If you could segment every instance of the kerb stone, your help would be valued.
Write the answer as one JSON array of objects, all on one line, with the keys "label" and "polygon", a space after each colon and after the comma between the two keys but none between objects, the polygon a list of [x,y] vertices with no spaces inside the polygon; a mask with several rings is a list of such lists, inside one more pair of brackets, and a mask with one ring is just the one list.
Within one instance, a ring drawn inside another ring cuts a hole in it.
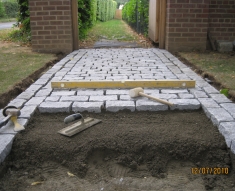
[{"label": "kerb stone", "polygon": [[201,105],[198,100],[194,99],[171,99],[168,101],[174,104],[174,105],[169,108],[172,110],[195,110],[200,108],[201,106]]},{"label": "kerb stone", "polygon": [[30,118],[34,113],[37,108],[37,106],[35,105],[30,105],[28,106],[24,106],[21,110],[20,109],[21,113],[19,117],[20,118],[30,119]]},{"label": "kerb stone", "polygon": [[221,108],[203,108],[205,112],[206,115],[210,118],[211,118],[212,121],[214,125],[219,126],[220,123],[223,122],[233,122],[234,120],[234,119],[225,109]]},{"label": "kerb stone", "polygon": [[227,110],[234,119],[235,117],[235,104],[233,103],[225,103],[220,105]]},{"label": "kerb stone", "polygon": [[42,103],[46,97],[35,97],[31,98],[27,103],[24,104],[27,105],[38,105]]},{"label": "kerb stone", "polygon": [[3,135],[0,135],[0,164],[1,164],[10,152],[12,147],[12,145],[14,138],[15,135],[7,134]]},{"label": "kerb stone", "polygon": [[163,111],[168,110],[168,106],[167,105],[152,101],[142,100],[137,100],[136,103],[136,110],[141,111]]},{"label": "kerb stone", "polygon": [[72,111],[77,112],[82,112],[86,111],[91,112],[100,113],[103,107],[104,107],[104,103],[102,102],[74,102],[72,106]]},{"label": "kerb stone", "polygon": [[71,108],[72,102],[44,102],[40,104],[38,108],[41,113],[49,113],[70,112],[71,110]]},{"label": "kerb stone", "polygon": [[199,102],[201,103],[203,108],[205,107],[206,108],[217,108],[215,107],[219,108],[220,106],[211,98],[198,98]]},{"label": "kerb stone", "polygon": [[118,112],[118,111],[126,109],[132,111],[132,112],[135,111],[135,105],[134,101],[107,101],[106,104],[106,110],[112,112]]},{"label": "kerb stone", "polygon": [[[222,122],[221,124],[220,122],[219,128],[218,128],[220,132],[224,137],[227,145],[229,149],[231,147],[232,141],[233,140],[235,140],[235,122]],[[235,147],[234,148],[235,150]]]}]

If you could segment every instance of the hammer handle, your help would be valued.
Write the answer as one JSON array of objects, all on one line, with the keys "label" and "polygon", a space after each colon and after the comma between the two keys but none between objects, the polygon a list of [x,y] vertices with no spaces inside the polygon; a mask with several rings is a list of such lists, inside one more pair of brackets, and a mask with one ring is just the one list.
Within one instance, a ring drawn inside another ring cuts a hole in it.
[{"label": "hammer handle", "polygon": [[170,102],[157,98],[146,94],[142,92],[139,92],[139,95],[143,96],[156,101],[161,103],[166,104],[170,106],[173,106],[174,104]]}]

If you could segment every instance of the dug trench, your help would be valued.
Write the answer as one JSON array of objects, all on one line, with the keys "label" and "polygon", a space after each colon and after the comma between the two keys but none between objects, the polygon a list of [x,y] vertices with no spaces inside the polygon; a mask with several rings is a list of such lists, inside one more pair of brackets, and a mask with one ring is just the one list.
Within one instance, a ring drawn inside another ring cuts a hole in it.
[{"label": "dug trench", "polygon": [[140,191],[158,190],[162,191],[183,190],[234,190],[235,176],[233,165],[233,154],[228,150],[224,139],[217,129],[205,115],[201,109],[196,111],[138,112],[121,111],[116,113],[104,112],[98,114],[82,112],[84,118],[90,117],[102,120],[103,121],[70,138],[56,133],[66,126],[63,121],[69,113],[51,114],[41,114],[37,112],[31,119],[25,130],[17,134],[10,154],[2,165],[6,170],[1,172],[0,185],[0,191],[37,191],[42,190],[75,191],[103,190],[114,191]]}]

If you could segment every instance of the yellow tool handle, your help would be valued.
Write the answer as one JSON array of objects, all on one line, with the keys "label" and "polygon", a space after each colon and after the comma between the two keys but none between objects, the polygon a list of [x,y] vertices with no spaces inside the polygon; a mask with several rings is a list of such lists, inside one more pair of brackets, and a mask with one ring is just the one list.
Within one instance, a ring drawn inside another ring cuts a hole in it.
[{"label": "yellow tool handle", "polygon": [[139,92],[139,95],[146,97],[159,102],[165,104],[170,105],[168,106],[173,106],[174,104],[170,102],[157,98],[146,94],[141,92]]},{"label": "yellow tool handle", "polygon": [[20,125],[17,120],[17,116],[11,116],[11,119],[14,124],[14,131],[16,131],[17,132],[25,129],[24,126]]}]

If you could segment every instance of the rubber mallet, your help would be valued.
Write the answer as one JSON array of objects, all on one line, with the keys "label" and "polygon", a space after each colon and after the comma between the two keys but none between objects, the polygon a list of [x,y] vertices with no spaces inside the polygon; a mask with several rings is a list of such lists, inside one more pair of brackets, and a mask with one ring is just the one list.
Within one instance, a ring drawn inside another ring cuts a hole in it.
[{"label": "rubber mallet", "polygon": [[156,101],[161,103],[166,104],[170,106],[173,106],[174,104],[169,102],[155,97],[145,94],[143,89],[140,87],[132,89],[129,91],[129,93],[130,97],[134,98],[139,96],[143,96]]},{"label": "rubber mallet", "polygon": [[5,117],[0,123],[0,127],[5,126],[8,122],[10,119],[14,124],[14,131],[16,131],[17,132],[26,129],[23,126],[18,123],[17,118],[21,113],[19,109],[18,109],[14,106],[6,106],[8,107],[4,108],[2,112]]}]

